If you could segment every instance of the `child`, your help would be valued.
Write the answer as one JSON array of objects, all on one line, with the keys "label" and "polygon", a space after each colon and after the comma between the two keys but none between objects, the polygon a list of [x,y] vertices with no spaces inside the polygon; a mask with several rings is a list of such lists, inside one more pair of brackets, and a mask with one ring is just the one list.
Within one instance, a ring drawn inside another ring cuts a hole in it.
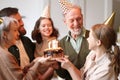
[{"label": "child", "polygon": [[55,59],[60,62],[61,62],[61,66],[69,72],[72,78],[72,79],[77,80],[117,80],[117,78],[120,72],[120,52],[119,48],[116,44],[117,35],[116,34],[112,27],[102,24],[97,24],[95,25],[90,29],[90,33],[88,39],[87,39],[89,44],[89,48],[91,51],[87,57],[86,60],[86,64],[85,62],[84,68],[79,71],[69,60],[65,58],[61,59]]}]

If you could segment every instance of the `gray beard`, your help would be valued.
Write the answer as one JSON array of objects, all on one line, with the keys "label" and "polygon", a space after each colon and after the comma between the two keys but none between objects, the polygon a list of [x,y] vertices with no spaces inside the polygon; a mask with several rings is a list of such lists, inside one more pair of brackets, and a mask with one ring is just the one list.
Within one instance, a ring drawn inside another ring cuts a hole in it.
[{"label": "gray beard", "polygon": [[81,33],[81,28],[80,30],[76,32],[72,30],[68,30],[73,34],[76,35],[80,35]]}]

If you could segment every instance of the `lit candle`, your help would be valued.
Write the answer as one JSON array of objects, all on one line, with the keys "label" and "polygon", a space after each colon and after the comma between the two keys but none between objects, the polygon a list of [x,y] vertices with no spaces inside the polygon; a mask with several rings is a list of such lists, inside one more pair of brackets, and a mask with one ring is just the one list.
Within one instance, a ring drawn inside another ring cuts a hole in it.
[{"label": "lit candle", "polygon": [[52,47],[53,49],[58,48],[58,41],[56,40],[52,40]]},{"label": "lit candle", "polygon": [[50,50],[51,46],[52,42],[50,41],[49,40],[48,47]]}]

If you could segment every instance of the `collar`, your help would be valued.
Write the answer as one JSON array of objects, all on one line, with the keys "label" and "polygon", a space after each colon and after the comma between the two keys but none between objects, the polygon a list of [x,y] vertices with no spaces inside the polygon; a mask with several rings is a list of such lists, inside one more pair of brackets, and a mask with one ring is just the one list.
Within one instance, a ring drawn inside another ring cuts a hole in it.
[{"label": "collar", "polygon": [[[80,34],[78,37],[85,37],[86,33],[86,30],[83,26]],[[67,41],[71,40],[69,39],[72,38],[70,30],[67,35],[66,41]]]},{"label": "collar", "polygon": [[100,65],[105,63],[107,64],[110,63],[110,58],[109,60],[110,55],[107,53],[105,53],[105,54],[100,57],[100,58],[95,61],[97,65],[98,64]]}]

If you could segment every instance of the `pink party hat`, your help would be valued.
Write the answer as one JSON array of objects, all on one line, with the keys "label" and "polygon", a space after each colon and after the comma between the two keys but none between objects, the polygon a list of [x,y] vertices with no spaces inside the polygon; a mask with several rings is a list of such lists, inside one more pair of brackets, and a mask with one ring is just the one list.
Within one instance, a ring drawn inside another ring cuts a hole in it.
[{"label": "pink party hat", "polygon": [[70,10],[72,7],[74,5],[66,0],[59,0],[59,2],[63,11],[63,14],[65,14],[70,11]]},{"label": "pink party hat", "polygon": [[51,18],[50,17],[50,6],[48,4],[44,9],[42,15],[41,13],[41,17]]}]

